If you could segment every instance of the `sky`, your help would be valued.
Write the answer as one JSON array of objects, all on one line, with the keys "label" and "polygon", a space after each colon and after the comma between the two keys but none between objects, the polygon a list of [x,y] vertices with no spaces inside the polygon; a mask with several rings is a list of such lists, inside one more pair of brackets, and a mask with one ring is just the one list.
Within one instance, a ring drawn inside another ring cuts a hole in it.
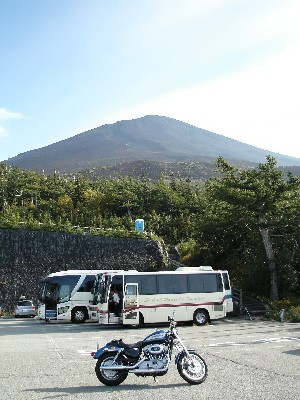
[{"label": "sky", "polygon": [[300,158],[300,146],[297,146],[300,129],[299,95],[300,91],[300,0],[25,0],[0,0],[0,162],[21,153],[48,145],[102,125],[152,115],[167,116],[190,124],[269,151]]}]

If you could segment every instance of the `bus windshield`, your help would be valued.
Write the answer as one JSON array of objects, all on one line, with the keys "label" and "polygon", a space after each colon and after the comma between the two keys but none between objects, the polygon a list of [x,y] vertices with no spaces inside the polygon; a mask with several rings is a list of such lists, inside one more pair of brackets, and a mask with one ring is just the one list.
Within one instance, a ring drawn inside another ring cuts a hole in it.
[{"label": "bus windshield", "polygon": [[42,283],[41,288],[39,294],[39,301],[44,302],[47,304],[53,303],[54,304],[65,302],[70,300],[70,296],[78,281],[79,277],[74,275],[74,276],[69,275],[67,276],[61,276],[49,277],[45,279]]}]

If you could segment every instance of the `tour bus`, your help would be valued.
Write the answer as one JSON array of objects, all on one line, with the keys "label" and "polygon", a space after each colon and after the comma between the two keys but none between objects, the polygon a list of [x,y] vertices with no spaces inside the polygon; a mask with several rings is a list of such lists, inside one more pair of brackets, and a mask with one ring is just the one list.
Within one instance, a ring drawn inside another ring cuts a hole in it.
[{"label": "tour bus", "polygon": [[95,270],[67,270],[65,271],[55,272],[45,277],[40,283],[39,293],[38,298],[39,302],[38,309],[38,317],[47,321],[55,319],[60,320],[71,321],[76,323],[85,322],[89,317],[88,309],[90,300],[93,299],[92,290],[96,277],[100,278],[102,273],[107,271]]},{"label": "tour bus", "polygon": [[[177,321],[191,321],[200,326],[212,320],[225,317],[227,310],[226,296],[223,271],[215,271],[210,267],[204,267],[190,268],[179,268],[175,271],[145,272],[124,271],[117,273],[106,272],[102,274],[99,289],[99,324],[116,324],[142,326],[147,323],[157,323],[166,322],[175,309]],[[117,292],[120,298],[120,306],[118,310],[111,305],[110,296],[111,291]]]}]

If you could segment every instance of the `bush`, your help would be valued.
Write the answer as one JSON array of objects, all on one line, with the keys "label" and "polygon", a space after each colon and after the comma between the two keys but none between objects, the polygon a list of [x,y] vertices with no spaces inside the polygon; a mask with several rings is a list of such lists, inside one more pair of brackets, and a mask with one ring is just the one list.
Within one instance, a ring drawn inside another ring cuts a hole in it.
[{"label": "bush", "polygon": [[274,320],[281,321],[281,311],[284,310],[284,321],[298,323],[296,322],[300,322],[300,299],[282,299],[284,300],[273,301],[271,304],[271,310],[269,314],[269,317]]},{"label": "bush", "polygon": [[300,322],[300,306],[294,306],[296,307],[292,307],[287,311],[286,315],[286,319],[290,322]]}]

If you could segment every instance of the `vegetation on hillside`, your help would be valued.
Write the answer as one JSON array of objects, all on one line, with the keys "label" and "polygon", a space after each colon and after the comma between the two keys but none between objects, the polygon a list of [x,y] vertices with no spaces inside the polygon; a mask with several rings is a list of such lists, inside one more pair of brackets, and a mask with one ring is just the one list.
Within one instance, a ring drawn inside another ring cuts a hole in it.
[{"label": "vegetation on hillside", "polygon": [[0,228],[22,228],[81,232],[88,231],[97,234],[128,236],[139,235],[134,230],[134,221],[138,218],[145,219],[145,228],[148,233],[162,238],[167,245],[177,245],[182,256],[182,261],[187,265],[211,265],[215,268],[228,269],[234,285],[250,292],[276,299],[299,294],[300,290],[299,248],[300,236],[299,216],[300,212],[300,179],[290,174],[286,178],[283,172],[278,170],[275,158],[267,157],[266,163],[252,169],[242,170],[225,162],[223,158],[218,158],[217,163],[219,177],[209,179],[205,182],[182,179],[166,179],[162,176],[157,182],[145,178],[137,179],[129,177],[121,177],[113,179],[90,180],[79,175],[70,177],[39,174],[0,163]]}]

